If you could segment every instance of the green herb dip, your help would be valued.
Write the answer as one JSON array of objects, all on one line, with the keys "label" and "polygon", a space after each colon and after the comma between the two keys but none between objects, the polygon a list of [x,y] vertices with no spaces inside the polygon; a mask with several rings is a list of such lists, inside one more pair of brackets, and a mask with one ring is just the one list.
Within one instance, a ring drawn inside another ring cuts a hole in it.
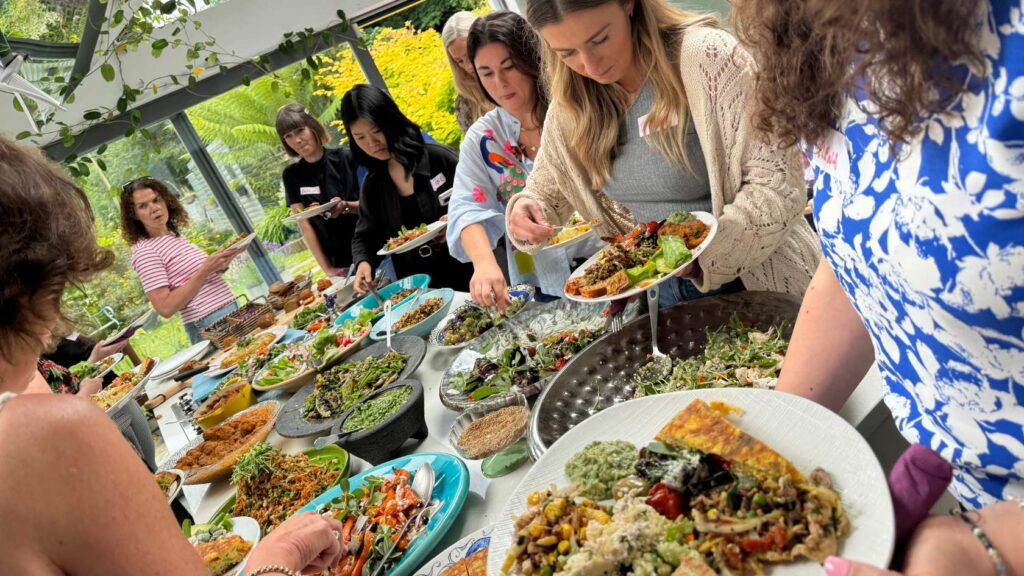
[{"label": "green herb dip", "polygon": [[412,390],[410,386],[403,386],[394,390],[389,391],[359,405],[355,408],[353,412],[345,421],[342,428],[342,432],[355,432],[372,428],[378,425],[392,415],[408,401]]},{"label": "green herb dip", "polygon": [[583,496],[596,500],[604,500],[612,497],[612,487],[618,481],[634,473],[639,451],[636,446],[626,441],[594,441],[570,458],[565,465],[565,473],[571,480],[579,485]]}]

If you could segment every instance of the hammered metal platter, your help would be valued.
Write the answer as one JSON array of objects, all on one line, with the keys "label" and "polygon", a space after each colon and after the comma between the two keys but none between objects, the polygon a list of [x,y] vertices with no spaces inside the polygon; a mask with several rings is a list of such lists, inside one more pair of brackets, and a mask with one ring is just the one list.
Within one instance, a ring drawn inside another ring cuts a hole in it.
[{"label": "hammered metal platter", "polygon": [[[618,333],[608,334],[577,355],[553,378],[540,395],[532,412],[529,434],[531,454],[535,459],[567,431],[596,413],[632,398],[635,388],[630,382],[635,370],[647,363],[651,350],[649,317],[645,315],[626,324]],[[701,354],[706,343],[706,331],[727,325],[733,313],[746,324],[761,329],[786,322],[784,336],[789,337],[801,303],[797,297],[773,292],[742,292],[677,304],[659,312],[659,350],[673,357],[684,358]]]}]

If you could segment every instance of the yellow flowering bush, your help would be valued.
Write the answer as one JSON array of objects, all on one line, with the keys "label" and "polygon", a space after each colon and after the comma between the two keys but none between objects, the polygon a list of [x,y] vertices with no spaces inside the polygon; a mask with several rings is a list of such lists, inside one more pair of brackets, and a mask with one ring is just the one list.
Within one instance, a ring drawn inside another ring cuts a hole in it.
[{"label": "yellow flowering bush", "polygon": [[[433,30],[417,31],[408,26],[400,29],[383,28],[373,40],[370,51],[392,95],[402,112],[439,142],[455,147],[459,145],[462,136],[453,112],[455,92],[452,78],[439,33]],[[332,57],[324,56],[316,80],[319,87],[317,94],[332,97],[340,97],[354,85],[367,82],[351,52],[345,49]],[[332,122],[343,132],[341,121]]]}]

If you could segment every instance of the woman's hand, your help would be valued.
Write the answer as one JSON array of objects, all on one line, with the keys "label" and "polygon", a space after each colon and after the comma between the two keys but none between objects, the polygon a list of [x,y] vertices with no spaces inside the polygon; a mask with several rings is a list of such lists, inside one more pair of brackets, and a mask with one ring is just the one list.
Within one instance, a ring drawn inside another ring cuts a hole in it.
[{"label": "woman's hand", "polygon": [[509,233],[514,241],[535,244],[544,243],[556,234],[555,229],[547,222],[540,204],[534,200],[527,198],[516,200],[509,218]]},{"label": "woman's hand", "polygon": [[354,290],[360,294],[366,294],[369,289],[368,287],[372,281],[373,271],[371,266],[368,261],[363,261],[358,264],[355,275],[354,284]]},{"label": "woman's hand", "polygon": [[511,302],[507,292],[508,287],[503,274],[497,263],[492,257],[491,262],[474,267],[474,272],[470,282],[470,293],[473,301],[483,306],[497,306],[502,313]]},{"label": "woman's hand", "polygon": [[86,397],[99,392],[102,388],[102,378],[96,377],[88,378],[82,379],[79,383],[79,388],[77,395]]},{"label": "woman's hand", "polygon": [[111,343],[112,342],[104,341],[95,344],[87,361],[96,362],[122,350],[128,345],[129,339],[126,338],[119,341]]},{"label": "woman's hand", "polygon": [[247,571],[270,565],[283,565],[301,573],[313,572],[318,573],[337,564],[343,554],[340,539],[342,524],[333,518],[322,516],[314,512],[306,512],[292,517],[274,530],[256,546],[246,564]]},{"label": "woman's hand", "polygon": [[241,250],[220,250],[213,253],[208,256],[203,269],[206,275],[217,273],[222,273],[226,271],[232,260],[241,253]]}]

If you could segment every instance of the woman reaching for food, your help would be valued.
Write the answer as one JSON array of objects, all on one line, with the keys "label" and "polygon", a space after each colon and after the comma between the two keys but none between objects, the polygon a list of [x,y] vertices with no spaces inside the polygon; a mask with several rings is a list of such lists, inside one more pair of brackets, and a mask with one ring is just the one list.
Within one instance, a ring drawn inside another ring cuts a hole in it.
[{"label": "woman reaching for food", "polygon": [[134,247],[131,263],[153,308],[165,319],[179,312],[186,332],[192,343],[201,341],[200,331],[237,309],[234,295],[220,275],[243,250],[228,248],[207,255],[181,235],[188,222],[188,213],[164,183],[154,178],[142,177],[128,182],[122,188],[120,206],[122,234],[127,242]]},{"label": "woman reaching for food", "polygon": [[[446,207],[441,205],[438,195],[449,188],[454,178],[457,156],[453,150],[440,144],[425,143],[418,126],[406,117],[384,91],[366,84],[353,87],[342,98],[341,117],[357,163],[369,169],[362,186],[359,205],[360,215],[352,243],[352,258],[356,266],[355,289],[363,294],[382,258],[376,254],[389,240],[402,234],[402,228],[408,230],[446,218]],[[390,256],[399,278],[418,273],[430,274],[432,287],[447,287],[461,291],[467,291],[472,268],[452,259],[441,237],[410,251]]]},{"label": "woman reaching for food", "polygon": [[553,236],[574,210],[595,224],[601,237],[627,233],[637,222],[660,221],[679,210],[713,212],[719,223],[717,235],[683,279],[661,285],[662,306],[719,290],[767,290],[803,295],[819,254],[815,237],[802,214],[806,196],[799,150],[754,134],[750,127],[748,105],[753,96],[753,63],[731,35],[719,28],[713,18],[681,11],[660,0],[529,0],[526,17],[543,39],[551,86],[551,103],[536,164],[523,192],[512,198],[507,209],[507,228],[516,247],[531,253]]},{"label": "woman reaching for food", "polygon": [[[69,395],[22,393],[40,376],[35,366],[45,343],[61,318],[60,298],[67,283],[83,283],[113,263],[113,254],[97,245],[93,224],[93,214],[85,194],[36,151],[0,138],[0,246],[0,278],[0,346],[0,493],[19,496],[0,498],[0,574],[71,574],[80,575],[135,574],[199,576],[209,574],[202,560],[182,534],[155,479],[124,441],[111,421],[89,401]],[[340,522],[311,513],[294,516],[262,540],[249,556],[247,573],[293,575],[334,565],[340,557]]]},{"label": "woman reaching for food", "polygon": [[445,24],[441,33],[442,43],[452,72],[456,95],[454,106],[456,118],[461,131],[465,134],[471,125],[495,106],[486,96],[477,80],[476,73],[469,55],[467,40],[472,25],[479,17],[471,12],[459,11],[452,15]]},{"label": "woman reaching for food", "polygon": [[287,204],[294,213],[306,209],[315,203],[322,205],[337,198],[341,201],[334,209],[324,215],[300,220],[299,225],[304,240],[319,265],[327,276],[345,276],[352,261],[351,241],[358,218],[358,205],[359,188],[357,177],[357,168],[350,151],[344,148],[328,149],[324,147],[330,140],[326,127],[299,103],[284,105],[277,113],[276,129],[282,145],[287,155],[299,158],[296,162],[286,167],[282,176]]},{"label": "woman reaching for food", "polygon": [[[903,436],[943,457],[952,467],[951,490],[967,513],[928,517],[911,537],[903,567],[907,574],[1024,574],[1024,555],[1020,530],[1024,523],[1024,257],[1021,145],[1024,140],[1024,35],[1021,0],[958,0],[851,2],[838,9],[823,0],[744,0],[734,3],[737,33],[759,58],[757,127],[812,146],[816,172],[814,210],[824,253],[800,310],[777,389],[806,397],[839,411],[875,361],[885,382],[885,400]],[[879,570],[834,557],[824,564],[831,576],[878,574]]]}]

